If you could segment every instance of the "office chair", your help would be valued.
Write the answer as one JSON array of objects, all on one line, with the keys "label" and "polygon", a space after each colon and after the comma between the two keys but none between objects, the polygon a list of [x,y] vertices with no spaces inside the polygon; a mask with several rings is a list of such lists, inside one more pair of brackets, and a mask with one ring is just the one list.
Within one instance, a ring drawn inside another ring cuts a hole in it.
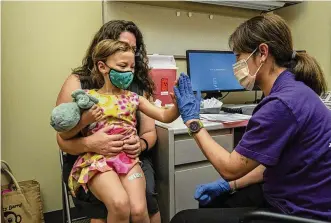
[{"label": "office chair", "polygon": [[245,216],[241,219],[240,219],[239,223],[249,223],[255,221],[266,221],[271,222],[290,223],[331,223],[325,221],[309,219],[300,217],[292,216],[281,214],[264,211],[253,211],[243,215]]},{"label": "office chair", "polygon": [[63,167],[66,155],[60,150],[59,149],[60,162],[61,168],[61,172],[62,190],[62,211],[63,223],[68,223],[79,222],[83,223],[84,222],[88,222],[85,220],[89,220],[85,217],[83,217],[72,219],[71,215],[70,206],[70,197],[71,195],[69,193],[63,177]]},{"label": "office chair", "polygon": [[64,180],[63,177],[63,163],[64,165],[63,158],[64,154],[63,153],[60,149],[59,151],[60,161],[61,169],[62,193],[62,204],[63,208],[62,211],[63,223],[72,223],[71,215],[70,210],[69,194]]}]

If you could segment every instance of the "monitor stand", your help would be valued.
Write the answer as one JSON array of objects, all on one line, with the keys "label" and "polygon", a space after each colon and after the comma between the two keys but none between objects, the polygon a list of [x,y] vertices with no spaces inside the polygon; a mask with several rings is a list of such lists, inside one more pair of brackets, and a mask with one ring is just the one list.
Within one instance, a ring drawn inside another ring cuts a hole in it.
[{"label": "monitor stand", "polygon": [[218,99],[218,98],[222,97],[222,93],[220,92],[214,92],[210,93],[206,93],[206,97],[205,95],[204,99],[209,99],[214,98]]}]

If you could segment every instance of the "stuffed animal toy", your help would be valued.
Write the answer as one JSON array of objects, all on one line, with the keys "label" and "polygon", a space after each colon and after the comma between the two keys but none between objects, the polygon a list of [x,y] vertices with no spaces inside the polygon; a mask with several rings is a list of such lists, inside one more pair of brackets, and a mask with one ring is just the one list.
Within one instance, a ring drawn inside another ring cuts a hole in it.
[{"label": "stuffed animal toy", "polygon": [[55,107],[52,111],[51,116],[51,120],[50,124],[56,131],[61,132],[69,131],[70,130],[76,126],[80,120],[82,112],[90,108],[95,104],[99,103],[98,99],[92,96],[87,94],[84,90],[78,89],[79,90],[75,90],[72,94],[73,102],[65,103],[59,105]]}]

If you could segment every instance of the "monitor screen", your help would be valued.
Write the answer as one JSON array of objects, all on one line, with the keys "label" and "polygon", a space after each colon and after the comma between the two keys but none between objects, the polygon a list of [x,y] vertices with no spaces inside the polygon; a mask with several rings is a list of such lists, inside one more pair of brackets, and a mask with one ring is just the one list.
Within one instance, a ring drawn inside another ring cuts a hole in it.
[{"label": "monitor screen", "polygon": [[199,90],[203,92],[209,92],[226,91],[224,92],[233,91],[241,91],[245,90],[239,83],[235,77],[233,71],[232,66],[236,61],[235,55],[229,51],[210,51],[188,50],[186,53],[187,66],[188,74],[191,80],[193,91]]}]

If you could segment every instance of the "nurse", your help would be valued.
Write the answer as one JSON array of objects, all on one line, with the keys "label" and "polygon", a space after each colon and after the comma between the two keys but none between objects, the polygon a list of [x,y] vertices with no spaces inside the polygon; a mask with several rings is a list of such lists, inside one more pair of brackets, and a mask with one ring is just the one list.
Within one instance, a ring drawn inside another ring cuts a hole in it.
[{"label": "nurse", "polygon": [[[230,37],[229,44],[236,56],[237,62],[233,65],[234,73],[240,84],[248,90],[252,90],[254,85],[258,85],[266,97],[258,104],[248,124],[242,139],[231,154],[215,142],[199,120],[199,99],[193,94],[189,78],[185,75],[181,75],[178,81],[178,86],[175,90],[176,99],[183,120],[202,151],[223,178],[212,183],[198,186],[195,197],[201,203],[206,204],[213,200],[222,193],[235,190],[263,181],[263,195],[265,202],[254,208],[264,208],[268,210],[285,214],[331,221],[331,112],[322,102],[319,97],[327,88],[323,73],[316,60],[306,53],[298,53],[293,50],[293,44],[290,30],[285,21],[279,16],[272,14],[270,15],[260,15],[250,19],[239,26]],[[171,222],[237,222],[240,216],[251,209],[243,209],[233,208],[224,210],[211,209],[186,210],[177,214]]]}]

